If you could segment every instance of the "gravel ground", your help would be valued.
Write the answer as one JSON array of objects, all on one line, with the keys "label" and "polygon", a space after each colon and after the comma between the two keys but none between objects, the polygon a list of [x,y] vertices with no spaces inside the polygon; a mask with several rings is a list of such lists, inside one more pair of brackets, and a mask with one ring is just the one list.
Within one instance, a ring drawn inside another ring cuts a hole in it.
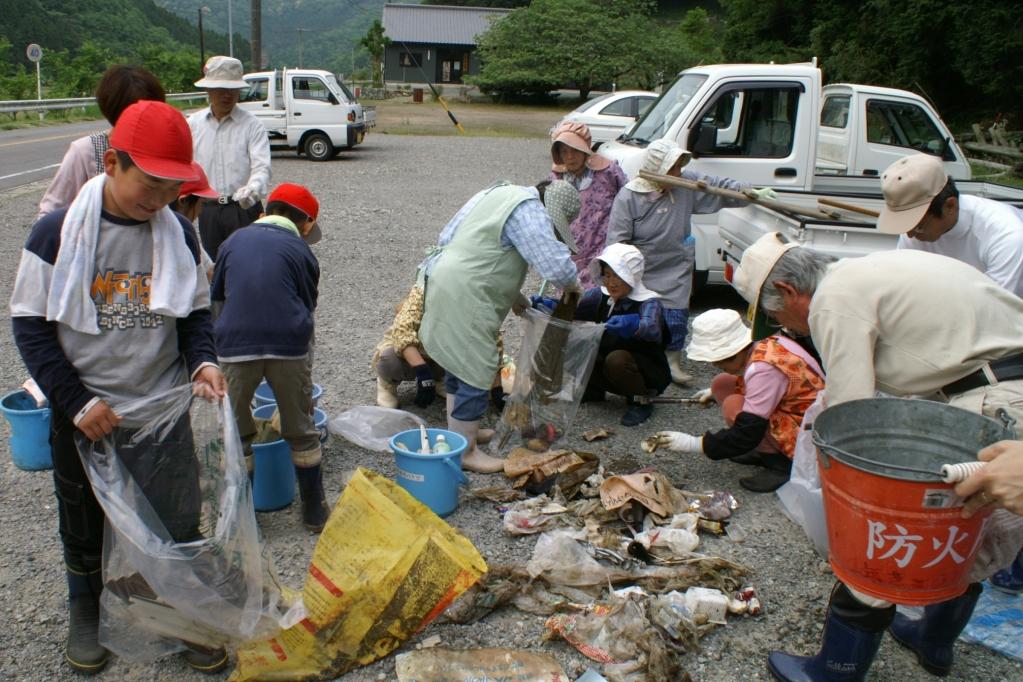
[{"label": "gravel ground", "polygon": [[[369,362],[372,350],[391,319],[393,309],[412,282],[414,266],[453,213],[472,193],[501,177],[528,185],[547,173],[546,143],[530,139],[427,137],[372,135],[361,149],[320,165],[288,154],[274,155],[274,180],[307,183],[320,198],[326,237],[315,249],[322,265],[316,379],[326,390],[320,405],[332,416],[353,405],[373,404],[375,385]],[[766,653],[778,647],[805,654],[815,651],[827,599],[834,577],[798,528],[783,516],[775,496],[750,494],[737,485],[745,467],[660,452],[645,456],[638,447],[640,439],[663,428],[698,432],[723,425],[717,410],[659,405],[650,422],[632,430],[618,425],[624,403],[616,398],[606,403],[582,406],[574,432],[613,425],[619,434],[606,441],[586,446],[578,435],[569,442],[597,452],[607,465],[649,464],[664,472],[679,488],[730,490],[742,505],[733,518],[745,538],[741,541],[702,538],[702,549],[752,566],[766,612],[758,618],[736,618],[702,640],[702,650],[685,658],[686,669],[698,680],[767,680]],[[61,660],[66,627],[65,591],[50,473],[20,471],[5,456],[0,464],[0,529],[0,616],[6,624],[0,636],[0,678],[41,681],[74,677]],[[550,652],[574,679],[592,664],[564,642],[543,642],[543,618],[508,608],[470,626],[434,625],[418,636],[440,635],[443,646],[462,648],[501,646]],[[536,536],[510,537],[504,533],[494,504],[463,496],[462,506],[447,520],[467,535],[490,563],[522,563],[530,557]],[[299,510],[296,506],[258,517],[285,581],[299,588],[316,538],[301,529]],[[0,268],[9,291],[24,239],[44,187],[36,185],[0,194]],[[331,438],[325,453],[327,497],[336,500],[344,473],[360,465],[394,476],[392,458]],[[1017,680],[1023,678],[1020,665],[979,646],[960,644],[951,680]],[[886,638],[871,670],[869,680],[928,679],[910,654]],[[114,659],[103,675],[108,680],[209,679],[192,673],[180,660],[171,659],[149,666],[130,666]],[[6,325],[0,333],[0,386],[20,385],[26,375]],[[394,658],[389,657],[343,677],[352,681],[394,680]],[[693,311],[739,304],[732,291],[710,290],[694,299]],[[443,408],[439,404],[421,412],[430,424],[443,425]],[[706,386],[712,374],[709,366],[692,366],[696,385]],[[516,321],[507,323],[510,349],[517,347]],[[474,485],[491,485],[494,477],[471,475]],[[686,395],[682,389],[670,388],[669,395]]]}]

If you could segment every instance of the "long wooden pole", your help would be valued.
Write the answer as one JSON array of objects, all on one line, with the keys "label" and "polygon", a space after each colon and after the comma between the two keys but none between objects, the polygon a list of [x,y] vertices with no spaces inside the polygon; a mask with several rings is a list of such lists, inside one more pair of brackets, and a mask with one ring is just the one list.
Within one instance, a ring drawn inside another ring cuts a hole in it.
[{"label": "long wooden pole", "polygon": [[819,198],[818,203],[848,211],[857,213],[876,218],[880,216],[879,212],[856,205],[843,202],[828,198]]},{"label": "long wooden pole", "polygon": [[702,181],[692,181],[674,176],[662,175],[645,171],[640,171],[639,176],[652,182],[680,187],[692,190],[762,205],[769,208],[787,213],[822,219],[835,220],[841,216],[836,212],[825,212],[768,199],[759,199],[739,191],[711,186]]}]

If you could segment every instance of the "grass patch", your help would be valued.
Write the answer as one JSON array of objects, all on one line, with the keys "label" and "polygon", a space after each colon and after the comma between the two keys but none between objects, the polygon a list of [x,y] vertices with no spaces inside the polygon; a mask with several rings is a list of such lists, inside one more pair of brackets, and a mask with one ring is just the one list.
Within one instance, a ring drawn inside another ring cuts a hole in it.
[{"label": "grass patch", "polygon": [[[570,102],[560,103],[556,106],[538,105],[505,105],[490,103],[469,103],[448,101],[448,107],[469,136],[546,138],[550,128],[565,112],[572,110],[574,104]],[[382,101],[364,102],[375,107],[377,121],[375,133],[405,135],[460,135],[439,102],[412,103],[410,98],[396,98]]]},{"label": "grass patch", "polygon": [[974,180],[990,182],[1023,188],[1023,178],[1014,175],[1011,170],[1000,170],[982,163],[978,163],[971,161],[970,164],[972,176]]}]

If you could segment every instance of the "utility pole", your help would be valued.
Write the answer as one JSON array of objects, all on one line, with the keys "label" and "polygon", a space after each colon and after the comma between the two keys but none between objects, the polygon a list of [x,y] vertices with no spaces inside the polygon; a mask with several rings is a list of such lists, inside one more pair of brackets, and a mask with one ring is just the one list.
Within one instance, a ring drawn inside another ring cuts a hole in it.
[{"label": "utility pole", "polygon": [[296,29],[299,33],[299,69],[302,69],[303,64],[302,61],[302,34],[303,34],[310,29]]},{"label": "utility pole", "polygon": [[200,73],[202,73],[205,63],[204,33],[203,26],[203,17],[204,11],[208,11],[208,8],[204,7],[198,7],[198,20],[199,42],[201,59],[200,66]]},{"label": "utility pole", "polygon": [[263,57],[261,43],[261,0],[251,0],[251,41],[253,68],[256,71],[260,71],[263,67]]},{"label": "utility pole", "polygon": [[229,56],[233,57],[233,25],[232,8],[233,4],[232,0],[228,0],[227,4],[228,10],[228,22],[229,52]]}]

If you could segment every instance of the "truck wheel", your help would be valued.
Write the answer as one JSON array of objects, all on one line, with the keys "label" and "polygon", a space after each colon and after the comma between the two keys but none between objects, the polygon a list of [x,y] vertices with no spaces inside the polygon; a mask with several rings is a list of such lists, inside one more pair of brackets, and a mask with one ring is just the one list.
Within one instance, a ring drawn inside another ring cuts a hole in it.
[{"label": "truck wheel", "polygon": [[328,136],[322,133],[316,133],[308,137],[305,142],[304,151],[308,158],[314,161],[323,161],[328,160],[334,156],[334,147]]}]

